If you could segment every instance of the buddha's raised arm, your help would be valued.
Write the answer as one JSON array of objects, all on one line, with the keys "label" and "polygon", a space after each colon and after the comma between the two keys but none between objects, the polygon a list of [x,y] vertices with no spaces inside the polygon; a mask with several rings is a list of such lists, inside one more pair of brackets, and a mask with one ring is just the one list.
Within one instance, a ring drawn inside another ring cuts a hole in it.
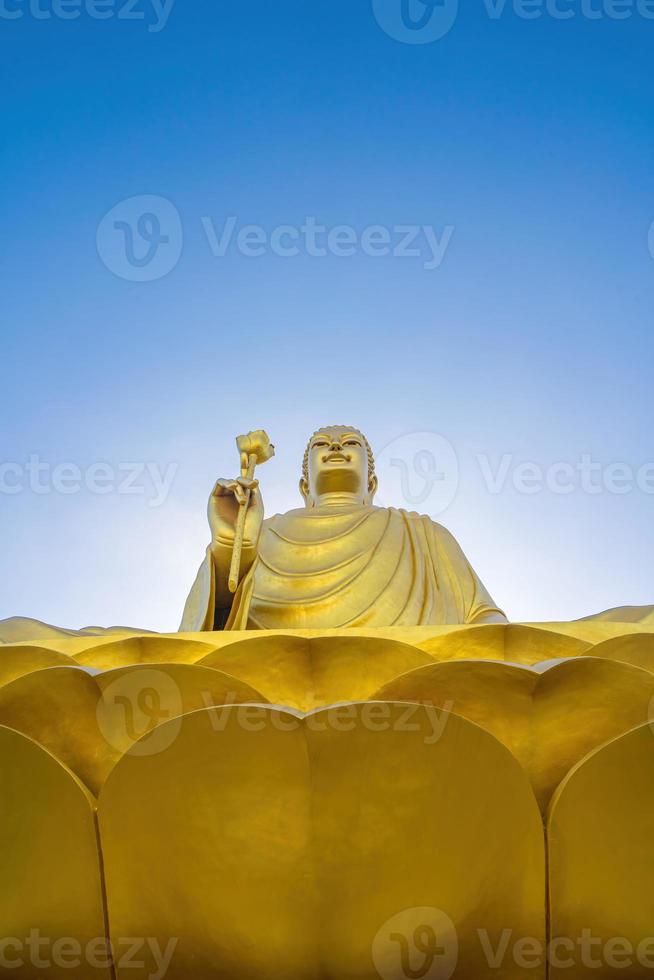
[{"label": "buddha's raised arm", "polygon": [[240,579],[245,578],[254,562],[264,513],[263,503],[258,481],[241,477],[234,479],[221,478],[216,482],[209,498],[207,511],[211,537],[204,562],[199,571],[185,607],[180,631],[210,630],[222,627],[229,615],[234,597],[228,587],[229,574],[237,520],[240,507],[245,503],[247,491],[251,491],[246,516],[240,567]]}]

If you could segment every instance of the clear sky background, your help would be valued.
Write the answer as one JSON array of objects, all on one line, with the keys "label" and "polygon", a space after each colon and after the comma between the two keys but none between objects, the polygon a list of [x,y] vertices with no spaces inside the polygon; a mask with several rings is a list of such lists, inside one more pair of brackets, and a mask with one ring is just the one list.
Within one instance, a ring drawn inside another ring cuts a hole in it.
[{"label": "clear sky background", "polygon": [[[382,27],[398,20],[400,0],[352,0],[178,0],[161,30],[149,0],[137,0],[144,19],[117,17],[122,0],[100,21],[83,8],[76,20],[46,15],[49,0],[4,0],[0,28],[3,104],[3,351],[1,361],[0,618],[22,614],[67,627],[119,624],[174,631],[208,539],[205,504],[214,480],[236,472],[235,434],[264,425],[279,451],[260,473],[268,514],[298,505],[297,482],[305,440],[318,425],[343,422],[363,428],[381,457],[382,502],[429,512],[454,532],[498,603],[516,620],[567,620],[615,605],[654,603],[654,476],[641,468],[653,462],[654,264],[647,240],[654,213],[654,19],[585,16],[580,1],[566,0],[571,19],[520,17],[510,2],[495,19],[481,0],[464,2],[450,31],[432,43],[403,43]],[[301,227],[308,216],[327,228],[384,226],[395,245],[398,225],[426,226],[452,235],[440,266],[430,270],[424,238],[420,256],[338,255],[247,255],[232,242],[224,256],[213,255],[205,228],[219,232],[230,215],[237,226]],[[135,266],[127,261],[125,224],[140,206],[120,203],[145,194],[165,198],[173,207],[147,202],[168,239],[151,267],[146,262],[151,222],[134,239]],[[127,494],[124,467],[148,464],[175,476],[161,503],[146,470]],[[589,479],[552,465],[577,466],[586,455],[596,467]],[[101,494],[89,474],[98,462],[112,468]],[[523,463],[534,463],[536,476],[526,494]],[[487,477],[502,465],[507,479],[493,488]],[[62,494],[61,464],[74,467]]]}]

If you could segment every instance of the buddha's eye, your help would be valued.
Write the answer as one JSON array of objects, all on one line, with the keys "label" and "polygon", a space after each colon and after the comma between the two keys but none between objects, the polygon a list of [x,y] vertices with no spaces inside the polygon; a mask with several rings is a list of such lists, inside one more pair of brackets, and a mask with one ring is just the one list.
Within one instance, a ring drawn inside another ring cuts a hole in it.
[{"label": "buddha's eye", "polygon": [[347,440],[344,444],[344,445],[355,446],[359,447],[361,445],[359,441],[354,439],[350,440]]}]

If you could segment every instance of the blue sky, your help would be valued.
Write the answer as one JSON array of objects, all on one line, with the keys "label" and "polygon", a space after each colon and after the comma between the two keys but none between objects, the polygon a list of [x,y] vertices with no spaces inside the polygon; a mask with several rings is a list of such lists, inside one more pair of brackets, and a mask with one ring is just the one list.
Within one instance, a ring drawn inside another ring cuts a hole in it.
[{"label": "blue sky", "polygon": [[[430,43],[406,43],[392,35],[402,0],[175,1],[164,24],[150,0],[106,0],[101,21],[88,0],[66,0],[76,19],[63,20],[54,0],[3,0],[0,25],[3,83],[3,304],[0,616],[27,615],[66,626],[127,624],[172,631],[207,542],[206,498],[215,479],[236,470],[235,434],[266,426],[279,450],[260,476],[269,514],[296,505],[300,461],[307,435],[326,422],[354,424],[365,431],[382,458],[382,503],[426,510],[454,532],[495,598],[515,620],[566,620],[614,605],[654,603],[654,495],[652,423],[654,264],[647,237],[654,218],[653,25],[645,6],[601,0],[558,0],[573,16],[562,21],[550,5],[531,20],[512,2],[494,9],[489,0],[462,4],[449,32]],[[326,255],[307,254],[306,218],[321,226]],[[224,255],[211,251],[230,217],[235,231]],[[590,456],[599,492],[590,492],[578,469]],[[298,254],[278,255],[269,237],[285,225],[281,240]],[[146,265],[149,237],[167,237],[152,265]],[[333,247],[338,226],[346,226],[347,257]],[[396,254],[412,227],[414,256]],[[130,222],[136,265],[125,258]],[[441,478],[429,492],[427,459]],[[413,15],[429,14],[421,0],[411,0]],[[444,249],[435,260],[426,233]],[[104,464],[104,492],[93,480]],[[139,238],[136,217],[149,218]]]}]

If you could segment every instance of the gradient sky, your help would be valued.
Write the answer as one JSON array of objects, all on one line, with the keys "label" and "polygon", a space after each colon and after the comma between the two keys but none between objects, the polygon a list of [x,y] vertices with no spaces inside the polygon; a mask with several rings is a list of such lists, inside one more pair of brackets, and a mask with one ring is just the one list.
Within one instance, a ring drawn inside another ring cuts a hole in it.
[{"label": "gradient sky", "polygon": [[[427,511],[453,531],[497,602],[516,620],[566,620],[619,604],[654,604],[654,494],[636,486],[636,470],[653,461],[654,264],[647,240],[654,213],[654,19],[583,16],[581,0],[568,0],[571,19],[519,17],[511,3],[494,19],[482,0],[463,3],[450,32],[432,43],[403,43],[382,29],[369,0],[178,0],[158,32],[151,2],[137,0],[143,20],[118,18],[119,0],[107,19],[46,17],[52,0],[3,0],[0,30],[3,97],[3,272],[1,567],[0,618],[21,614],[68,627],[119,624],[174,631],[208,539],[205,501],[215,479],[236,472],[235,434],[264,425],[279,451],[260,473],[268,514],[296,506],[300,462],[306,439],[319,424],[346,423],[363,428],[381,457],[382,503]],[[229,215],[244,225],[300,227],[308,216],[329,228],[413,225],[453,229],[441,266],[424,269],[428,257],[275,255],[212,254],[205,226],[221,229]],[[182,229],[160,225],[180,259],[167,274],[148,282],[123,279],[109,240],[126,243],[106,213],[142,194],[165,198]],[[95,464],[173,467],[173,487],[158,507],[150,481],[141,479],[143,493],[110,492],[58,492],[52,468],[71,463],[84,474]],[[586,454],[602,469],[625,463],[635,475],[628,492],[587,492],[578,480],[570,493],[522,492],[519,464],[577,464]],[[430,460],[444,477],[419,505]],[[485,476],[505,460],[506,482],[493,493]],[[45,466],[36,492],[24,466],[31,457]],[[377,0],[391,19],[401,0]]]}]

